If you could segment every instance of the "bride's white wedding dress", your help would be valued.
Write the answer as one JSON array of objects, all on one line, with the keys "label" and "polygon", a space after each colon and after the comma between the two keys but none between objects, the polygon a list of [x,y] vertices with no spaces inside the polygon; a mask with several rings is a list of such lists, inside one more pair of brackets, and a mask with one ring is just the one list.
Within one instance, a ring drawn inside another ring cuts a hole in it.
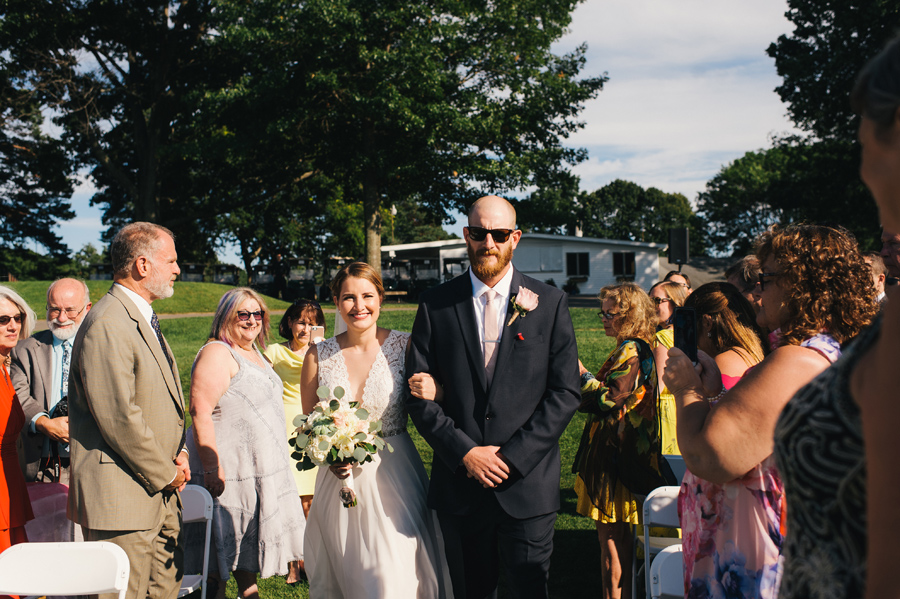
[{"label": "bride's white wedding dress", "polygon": [[[392,453],[386,449],[376,454],[373,461],[352,469],[353,485],[358,501],[356,507],[344,508],[338,495],[343,483],[326,468],[319,469],[305,537],[305,566],[310,582],[310,596],[323,599],[394,598],[440,598],[453,596],[437,517],[426,505],[428,479],[420,457],[406,430],[407,415],[403,398],[405,352],[409,335],[392,330],[376,358],[365,382],[361,403],[373,419],[381,419],[385,440],[394,448]],[[318,344],[318,383],[333,389],[339,385],[348,392],[342,401],[352,401],[347,367],[335,337]]]}]

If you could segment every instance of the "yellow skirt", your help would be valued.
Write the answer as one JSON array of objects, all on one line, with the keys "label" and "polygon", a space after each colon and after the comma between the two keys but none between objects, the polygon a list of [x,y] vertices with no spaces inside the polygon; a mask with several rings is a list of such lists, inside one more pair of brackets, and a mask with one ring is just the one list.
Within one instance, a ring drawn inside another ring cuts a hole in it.
[{"label": "yellow skirt", "polygon": [[604,523],[612,523],[621,522],[633,524],[638,524],[640,516],[640,507],[630,492],[621,483],[617,483],[613,499],[605,508],[605,514],[592,504],[584,484],[579,474],[576,478],[574,488],[578,498],[576,510],[579,514]]}]

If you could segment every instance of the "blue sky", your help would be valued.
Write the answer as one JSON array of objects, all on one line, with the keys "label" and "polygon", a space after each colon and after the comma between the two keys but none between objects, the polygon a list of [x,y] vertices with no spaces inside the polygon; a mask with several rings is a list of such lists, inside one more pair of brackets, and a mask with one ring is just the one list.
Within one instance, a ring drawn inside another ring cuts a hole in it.
[{"label": "blue sky", "polygon": [[[585,77],[605,73],[611,78],[597,98],[586,105],[581,117],[587,126],[569,139],[569,146],[588,148],[590,158],[576,168],[584,191],[593,191],[618,178],[666,191],[683,193],[692,201],[722,166],[748,152],[768,147],[770,135],[796,132],[786,116],[786,109],[773,89],[781,83],[773,62],[764,52],[770,43],[793,29],[784,16],[787,0],[587,0],[576,9],[570,31],[555,47],[560,54],[587,42],[588,48]],[[99,245],[101,211],[88,205],[92,190],[86,181],[72,200],[77,218],[60,226],[60,234],[73,251],[90,242]],[[462,219],[446,229],[461,235]],[[227,253],[221,258],[234,262],[236,257]]]}]

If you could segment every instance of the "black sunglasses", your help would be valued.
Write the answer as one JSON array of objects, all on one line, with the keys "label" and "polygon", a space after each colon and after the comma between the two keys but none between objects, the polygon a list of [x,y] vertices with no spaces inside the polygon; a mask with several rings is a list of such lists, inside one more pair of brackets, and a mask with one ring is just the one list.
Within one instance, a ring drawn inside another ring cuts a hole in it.
[{"label": "black sunglasses", "polygon": [[252,315],[257,321],[262,321],[265,312],[260,310],[261,311],[248,312],[250,311],[238,311],[237,316],[239,321],[248,321]]},{"label": "black sunglasses", "polygon": [[760,291],[764,291],[766,278],[773,278],[778,276],[782,273],[776,272],[768,272],[770,273],[760,272],[759,275],[759,279]]},{"label": "black sunglasses", "polygon": [[468,226],[468,237],[474,241],[480,242],[485,240],[487,235],[491,235],[495,243],[501,244],[506,242],[514,231],[514,229],[490,229],[474,226]]},{"label": "black sunglasses", "polygon": [[673,300],[669,298],[665,298],[654,297],[650,298],[658,305],[660,305],[664,303],[673,301]]},{"label": "black sunglasses", "polygon": [[601,311],[597,313],[598,317],[602,320],[611,320],[618,316],[621,313],[618,313]]},{"label": "black sunglasses", "polygon": [[24,318],[24,314],[20,313],[13,316],[4,315],[0,317],[0,326],[4,326],[8,324],[11,320],[15,320],[15,322],[21,324]]}]

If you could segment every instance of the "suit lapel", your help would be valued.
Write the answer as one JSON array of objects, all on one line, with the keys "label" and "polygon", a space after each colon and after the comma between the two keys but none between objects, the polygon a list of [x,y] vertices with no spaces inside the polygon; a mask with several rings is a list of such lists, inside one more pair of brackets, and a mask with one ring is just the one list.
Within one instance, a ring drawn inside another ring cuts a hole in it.
[{"label": "suit lapel", "polygon": [[454,291],[458,298],[454,303],[461,332],[465,347],[475,368],[475,372],[483,389],[487,388],[484,364],[484,355],[479,341],[480,337],[477,327],[477,322],[474,310],[471,281],[468,272],[458,277],[459,285]]},{"label": "suit lapel", "polygon": [[[501,340],[494,372],[494,382],[498,379],[500,373],[505,366],[509,358],[515,343],[515,338],[519,331],[519,328],[522,322],[522,318],[518,317],[511,325],[507,326],[514,312],[513,303],[512,299],[518,292],[520,286],[524,283],[524,279],[518,270],[514,269],[510,288],[510,292],[505,319],[502,325]],[[495,386],[496,385],[492,385],[491,395]]]},{"label": "suit lapel", "polygon": [[[179,382],[175,380],[174,371],[176,367],[173,359],[173,367],[171,368],[153,329],[130,298],[120,291],[114,285],[109,292],[122,302],[131,319],[137,323],[139,332],[156,360],[170,393],[183,415],[184,409],[184,403]],[[167,348],[171,355],[171,349],[166,341]]]}]

